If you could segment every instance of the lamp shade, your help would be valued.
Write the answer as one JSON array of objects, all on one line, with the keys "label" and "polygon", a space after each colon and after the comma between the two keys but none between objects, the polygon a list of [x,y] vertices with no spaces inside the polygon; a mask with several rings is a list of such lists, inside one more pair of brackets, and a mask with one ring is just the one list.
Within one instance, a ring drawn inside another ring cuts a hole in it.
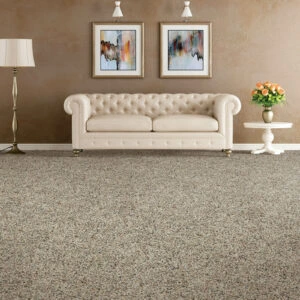
[{"label": "lamp shade", "polygon": [[123,14],[121,9],[120,6],[121,1],[115,1],[115,5],[116,5],[112,16],[115,17],[123,17]]},{"label": "lamp shade", "polygon": [[190,1],[184,1],[184,4],[185,6],[183,11],[181,17],[188,18],[188,17],[192,17],[192,15],[189,5],[190,5]]},{"label": "lamp shade", "polygon": [[32,39],[0,39],[0,67],[35,67],[34,57],[33,56],[32,43]]}]

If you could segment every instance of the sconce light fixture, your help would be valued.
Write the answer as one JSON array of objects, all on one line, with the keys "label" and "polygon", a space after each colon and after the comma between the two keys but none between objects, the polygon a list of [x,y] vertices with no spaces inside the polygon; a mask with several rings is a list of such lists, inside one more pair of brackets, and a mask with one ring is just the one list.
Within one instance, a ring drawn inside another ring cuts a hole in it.
[{"label": "sconce light fixture", "polygon": [[120,7],[121,1],[115,1],[115,8],[112,16],[116,18],[124,17],[123,16],[123,15],[122,11]]},{"label": "sconce light fixture", "polygon": [[181,15],[181,17],[185,18],[185,20],[186,22],[188,18],[192,17],[192,15],[189,5],[190,5],[190,1],[184,1],[184,9]]}]

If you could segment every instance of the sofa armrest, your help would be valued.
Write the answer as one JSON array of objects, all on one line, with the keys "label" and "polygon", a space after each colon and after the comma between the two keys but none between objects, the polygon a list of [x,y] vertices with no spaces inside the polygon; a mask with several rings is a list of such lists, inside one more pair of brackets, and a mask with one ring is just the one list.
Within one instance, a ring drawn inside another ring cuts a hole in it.
[{"label": "sofa armrest", "polygon": [[64,108],[65,112],[71,115],[75,115],[78,113],[82,114],[85,120],[85,121],[90,117],[91,113],[91,107],[90,100],[86,95],[82,94],[76,94],[68,97],[66,99],[64,103]]},{"label": "sofa armrest", "polygon": [[82,94],[75,94],[67,97],[64,103],[64,109],[66,113],[72,115],[72,140],[73,148],[80,148],[79,142],[80,140],[80,135],[86,133],[86,123],[91,115],[91,106],[90,99],[86,95]]},{"label": "sofa armrest", "polygon": [[215,103],[213,111],[213,116],[218,120],[219,128],[219,132],[224,135],[226,139],[226,143],[225,147],[229,149],[232,148],[233,138],[233,115],[236,115],[240,111],[241,107],[241,103],[239,98],[233,95],[229,94],[221,94],[216,96]]}]

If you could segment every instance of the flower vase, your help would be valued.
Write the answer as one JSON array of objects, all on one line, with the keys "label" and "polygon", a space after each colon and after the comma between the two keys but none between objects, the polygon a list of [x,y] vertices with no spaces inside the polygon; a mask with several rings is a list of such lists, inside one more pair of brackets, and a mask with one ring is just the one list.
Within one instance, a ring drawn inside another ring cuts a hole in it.
[{"label": "flower vase", "polygon": [[262,117],[264,122],[267,123],[271,123],[273,118],[273,114],[272,107],[270,106],[268,107],[264,106],[264,109],[262,113]]}]

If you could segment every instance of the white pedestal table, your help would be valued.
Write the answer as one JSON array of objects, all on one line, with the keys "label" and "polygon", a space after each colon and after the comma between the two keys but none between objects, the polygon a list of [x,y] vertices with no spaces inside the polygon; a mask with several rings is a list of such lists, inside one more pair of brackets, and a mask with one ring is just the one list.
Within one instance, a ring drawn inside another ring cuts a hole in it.
[{"label": "white pedestal table", "polygon": [[284,152],[284,150],[276,149],[273,147],[272,143],[274,139],[274,136],[272,132],[272,129],[278,129],[291,128],[293,124],[288,122],[274,122],[270,123],[258,122],[245,122],[244,125],[245,128],[264,129],[263,136],[262,134],[262,139],[264,143],[264,146],[260,149],[251,151],[252,154],[260,154],[266,152],[271,154],[278,155]]}]

